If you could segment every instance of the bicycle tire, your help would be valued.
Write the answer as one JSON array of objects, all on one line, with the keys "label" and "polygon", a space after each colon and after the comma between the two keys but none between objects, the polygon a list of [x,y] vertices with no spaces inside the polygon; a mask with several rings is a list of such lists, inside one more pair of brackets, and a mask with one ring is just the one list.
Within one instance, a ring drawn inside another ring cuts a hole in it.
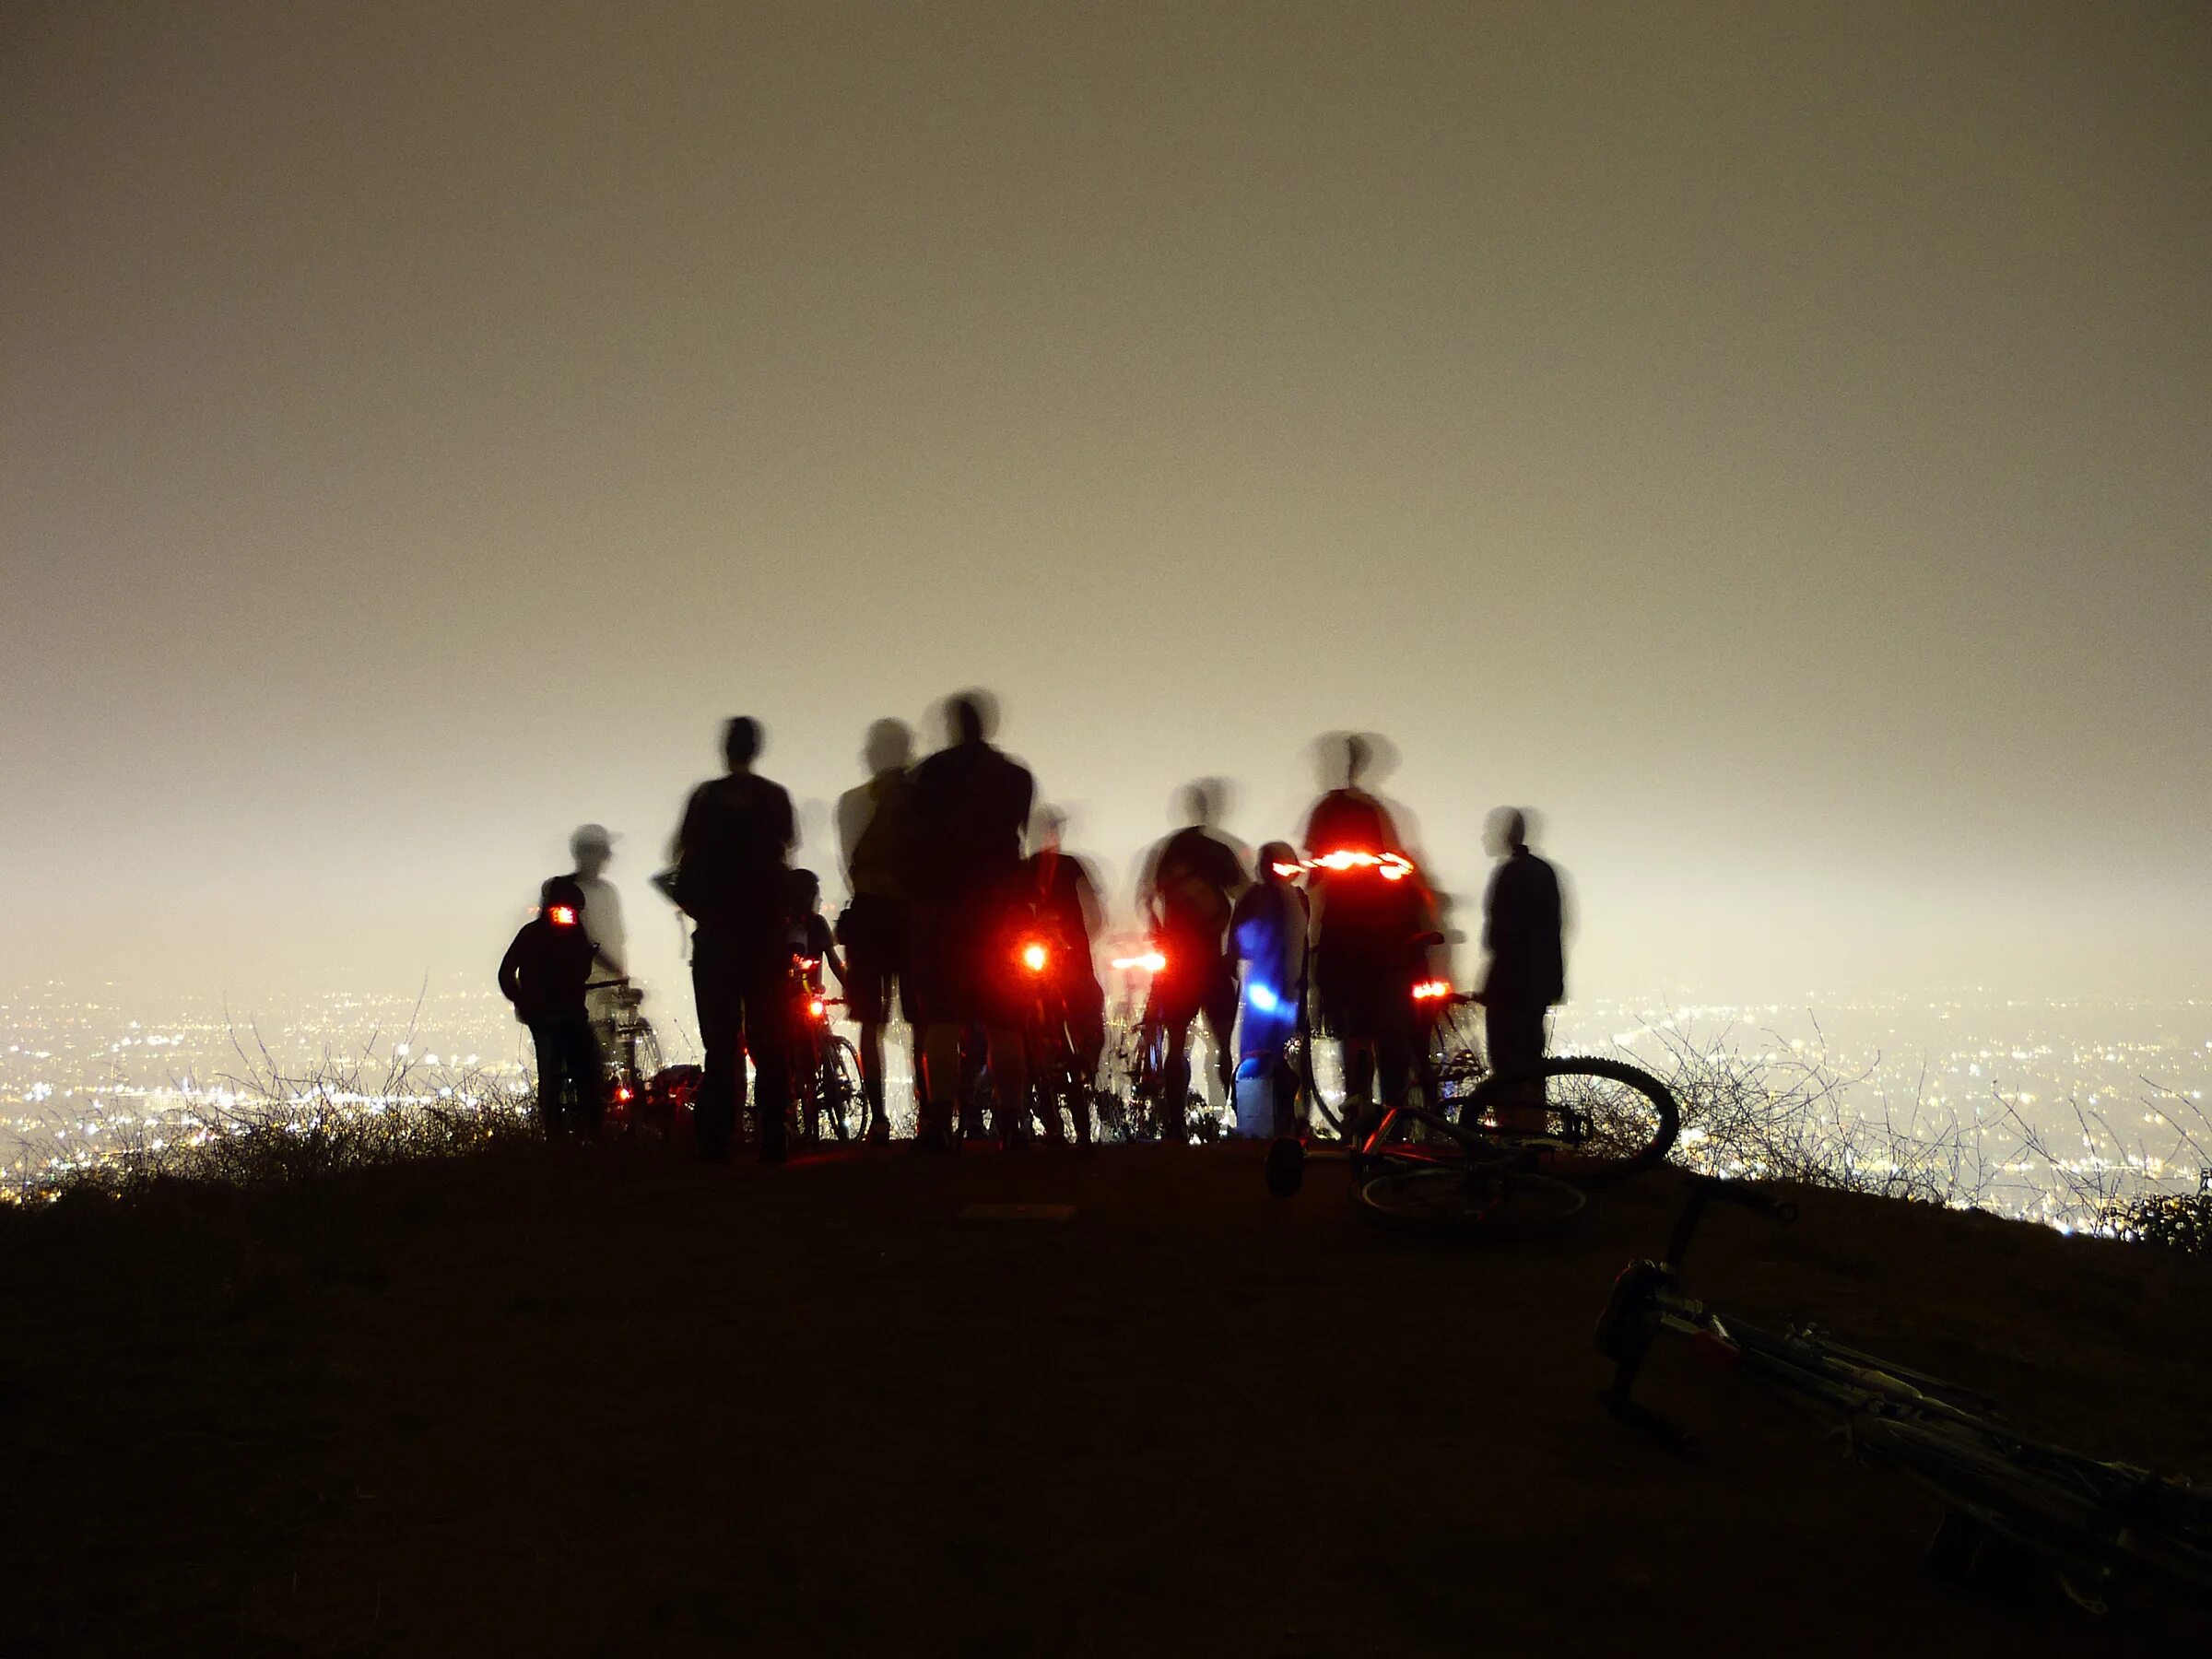
[{"label": "bicycle tire", "polygon": [[1552,1234],[1571,1227],[1585,1210],[1586,1195],[1569,1182],[1548,1176],[1453,1161],[1406,1161],[1367,1177],[1356,1190],[1361,1211],[1385,1224],[1432,1236],[1476,1236],[1499,1239]]},{"label": "bicycle tire", "polygon": [[[1539,1166],[1546,1174],[1562,1177],[1581,1184],[1605,1184],[1648,1170],[1663,1162],[1680,1132],[1679,1108],[1668,1088],[1657,1078],[1631,1064],[1595,1057],[1560,1057],[1512,1076],[1491,1076],[1468,1095],[1463,1121],[1478,1120],[1502,1107],[1512,1109],[1512,1092],[1539,1079],[1546,1085],[1545,1130],[1482,1129],[1507,1140],[1521,1138],[1541,1145]],[[1553,1085],[1563,1078],[1571,1084],[1564,1091]],[[1600,1083],[1621,1086],[1611,1090],[1594,1086]],[[1585,1087],[1572,1088],[1573,1079],[1583,1079]]]},{"label": "bicycle tire", "polygon": [[826,1047],[822,1064],[820,1103],[839,1144],[849,1144],[865,1132],[865,1098],[860,1088],[857,1053],[850,1040],[835,1036]]},{"label": "bicycle tire", "polygon": [[665,1063],[657,1037],[649,1023],[639,1019],[630,1051],[632,1057],[632,1075],[629,1082],[634,1095],[633,1105],[643,1098],[651,1082],[660,1075]]}]

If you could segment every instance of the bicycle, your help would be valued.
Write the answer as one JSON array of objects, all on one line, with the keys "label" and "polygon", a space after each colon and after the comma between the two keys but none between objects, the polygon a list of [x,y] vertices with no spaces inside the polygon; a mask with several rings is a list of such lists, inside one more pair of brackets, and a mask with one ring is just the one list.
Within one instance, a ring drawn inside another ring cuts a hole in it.
[{"label": "bicycle", "polygon": [[865,1134],[865,1101],[860,1088],[857,1053],[850,1041],[833,1031],[830,1009],[843,1006],[843,999],[818,994],[803,983],[803,997],[795,1010],[790,1069],[794,1124],[806,1141],[819,1144],[822,1120],[825,1116],[838,1144],[849,1144]]},{"label": "bicycle", "polygon": [[[1156,943],[1147,940],[1139,951],[1112,959],[1112,966],[1123,975],[1124,987],[1118,1037],[1112,1041],[1108,1073],[1112,1084],[1100,1091],[1100,1115],[1120,1140],[1151,1142],[1173,1139],[1178,1114],[1171,1109],[1167,1072],[1167,1029],[1154,1012],[1150,982],[1167,967],[1167,958]],[[1220,1137],[1221,1123],[1201,1091],[1185,1081],[1180,1115],[1181,1139],[1209,1145]],[[1141,974],[1147,986],[1141,1000],[1135,986]]]},{"label": "bicycle", "polygon": [[1066,955],[1065,941],[1034,931],[1024,937],[1015,951],[1022,992],[1022,1033],[1028,1074],[1028,1112],[1016,1134],[1026,1134],[1029,1115],[1042,1123],[1047,1140],[1063,1145],[1069,1135],[1063,1111],[1072,1124],[1076,1148],[1088,1152],[1092,1143],[1092,1079],[1084,1075],[1068,1008],[1061,965]]},{"label": "bicycle", "polygon": [[607,1118],[629,1139],[644,1126],[670,1138],[688,1117],[696,1094],[700,1074],[696,1066],[666,1066],[655,1030],[641,1010],[645,994],[626,978],[587,982],[585,991],[608,991],[615,1013],[602,1041],[606,1065]]},{"label": "bicycle", "polygon": [[1601,1399],[1613,1416],[1681,1450],[1690,1437],[1631,1398],[1636,1377],[1659,1336],[1675,1336],[1766,1386],[1807,1398],[1839,1415],[1845,1453],[1898,1468],[1936,1497],[1945,1509],[1925,1557],[1937,1578],[1962,1586],[2002,1581],[2007,1568],[2040,1561],[2075,1603],[2094,1613],[2107,1610],[2101,1591],[2127,1579],[2142,1579],[2212,1604],[2212,1491],[2122,1463],[2100,1461],[2027,1436],[2000,1419],[1990,1396],[1837,1343],[1813,1324],[1771,1330],[1722,1314],[1681,1291],[1682,1263],[1708,1205],[1719,1201],[1752,1209],[1785,1225],[1796,1220],[1795,1206],[1740,1183],[1691,1175],[1691,1189],[1661,1259],[1632,1261],[1618,1277],[1594,1332],[1594,1342],[1617,1369]]},{"label": "bicycle", "polygon": [[[1312,1039],[1301,1010],[1300,1031],[1284,1056],[1312,1111],[1337,1132],[1333,1150],[1288,1136],[1271,1144],[1265,1169],[1269,1191],[1285,1198],[1299,1190],[1309,1158],[1341,1159],[1353,1166],[1355,1199],[1368,1208],[1443,1230],[1493,1230],[1512,1215],[1502,1210],[1504,1176],[1548,1184],[1526,1189],[1520,1207],[1554,1210],[1561,1223],[1580,1210],[1583,1189],[1622,1181],[1662,1162],[1679,1132],[1679,1107],[1664,1083],[1633,1065],[1594,1056],[1561,1056],[1513,1076],[1485,1075],[1467,1050],[1449,1057],[1479,1082],[1449,1098],[1437,1086],[1434,1062],[1418,1066],[1406,1103],[1381,1108],[1358,1124],[1328,1103],[1312,1077]],[[1437,980],[1413,988],[1420,1001],[1473,1003]],[[1571,1207],[1551,1188],[1564,1188],[1578,1194]],[[1528,1100],[1531,1087],[1542,1089],[1540,1107]]]}]

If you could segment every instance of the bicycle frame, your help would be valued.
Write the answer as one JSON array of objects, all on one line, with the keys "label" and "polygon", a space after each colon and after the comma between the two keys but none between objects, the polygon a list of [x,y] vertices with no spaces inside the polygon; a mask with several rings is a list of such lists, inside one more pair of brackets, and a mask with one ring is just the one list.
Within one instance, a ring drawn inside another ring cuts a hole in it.
[{"label": "bicycle frame", "polygon": [[2069,1571],[2102,1583],[2129,1571],[2212,1599],[2212,1527],[2195,1523],[2202,1544],[2172,1537],[2156,1510],[2205,1505],[2193,1489],[2126,1465],[2101,1462],[2020,1433],[1993,1417],[1997,1402],[1984,1394],[1834,1342],[1813,1325],[1784,1327],[1779,1334],[1723,1317],[1679,1289],[1681,1262],[1711,1202],[1732,1203],[1793,1223],[1796,1206],[1735,1183],[1692,1176],[1691,1194],[1672,1231],[1665,1260],[1632,1262],[1618,1280],[1593,1338],[1617,1369],[1601,1399],[1613,1415],[1681,1450],[1691,1442],[1682,1430],[1632,1399],[1633,1382],[1660,1335],[1683,1337],[1711,1359],[1839,1414],[1847,1453],[1895,1466],[1940,1500],[1947,1514],[1930,1551],[1931,1564],[1950,1578],[1970,1578],[1990,1536],[2048,1563],[2072,1599],[2091,1611],[2103,1611],[2102,1600],[2067,1581]]}]

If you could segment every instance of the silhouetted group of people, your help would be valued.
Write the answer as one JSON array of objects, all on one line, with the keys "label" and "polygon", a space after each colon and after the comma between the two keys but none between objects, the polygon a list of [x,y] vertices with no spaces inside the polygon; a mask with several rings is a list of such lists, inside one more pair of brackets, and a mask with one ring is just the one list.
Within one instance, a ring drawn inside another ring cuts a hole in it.
[{"label": "silhouetted group of people", "polygon": [[[733,718],[724,733],[724,771],[690,793],[660,886],[692,920],[691,969],[703,1061],[694,1109],[697,1147],[706,1159],[727,1158],[747,1104],[749,1055],[759,1157],[772,1163],[787,1157],[793,976],[836,972],[853,1021],[870,1141],[887,1141],[884,1038],[896,1010],[915,1036],[918,1146],[940,1150],[983,1133],[963,1083],[987,1065],[994,1134],[1009,1144],[1025,1129],[1041,975],[1051,981],[1050,1018],[1085,1087],[1074,1118],[1077,1143],[1089,1139],[1088,1092],[1104,1053],[1106,1000],[1094,956],[1104,909],[1090,868],[1062,845],[1064,818],[1038,805],[1032,774],[993,743],[991,703],[976,692],[948,701],[947,746],[917,761],[911,732],[899,721],[877,722],[863,750],[869,778],[840,799],[835,818],[850,897],[833,929],[818,912],[819,882],[788,865],[798,829],[790,794],[755,771],[763,734],[752,718]],[[1221,790],[1208,780],[1184,792],[1185,824],[1149,851],[1137,883],[1153,971],[1145,1018],[1162,1043],[1162,1135],[1182,1138],[1192,1027],[1206,1020],[1223,1099],[1256,1083],[1273,1134],[1292,1133],[1297,1073],[1285,1056],[1312,1022],[1340,1043],[1347,1095],[1399,1103],[1427,1034],[1416,996],[1443,944],[1436,902],[1388,807],[1363,785],[1369,746],[1343,738],[1341,779],[1310,811],[1299,846],[1269,841],[1253,859],[1219,830]],[[624,946],[618,900],[604,875],[612,838],[587,825],[571,841],[577,869],[545,883],[538,914],[512,942],[499,983],[534,1035],[546,1124],[595,1124],[604,1105],[606,1007],[593,1004],[595,971],[618,980]],[[1493,1070],[1522,1071],[1543,1058],[1547,1009],[1563,997],[1562,903],[1556,873],[1528,848],[1525,815],[1503,808],[1490,825],[1497,863],[1485,898],[1483,1004]],[[1057,1105],[1043,1113],[1049,1135],[1061,1135]]]}]

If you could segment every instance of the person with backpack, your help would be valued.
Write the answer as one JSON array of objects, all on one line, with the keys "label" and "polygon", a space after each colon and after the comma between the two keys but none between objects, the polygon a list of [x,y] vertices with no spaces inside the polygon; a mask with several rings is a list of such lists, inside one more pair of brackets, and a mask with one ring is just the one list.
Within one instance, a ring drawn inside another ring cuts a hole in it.
[{"label": "person with backpack", "polygon": [[727,771],[693,790],[673,844],[673,898],[694,921],[692,973],[704,1063],[695,1117],[699,1152],[709,1160],[726,1159],[746,1099],[745,1060],[749,1051],[754,1065],[759,1157],[764,1163],[781,1163],[787,1156],[786,1117],[790,1092],[784,1024],[789,958],[784,937],[789,902],[786,859],[796,840],[794,813],[787,792],[751,770],[764,742],[759,722],[742,715],[727,722],[723,743]]},{"label": "person with backpack", "polygon": [[606,1061],[587,1010],[585,986],[602,955],[582,921],[586,901],[582,888],[572,876],[555,876],[541,885],[539,912],[515,935],[497,971],[500,989],[531,1033],[537,1064],[537,1101],[542,1127],[550,1134],[571,1126],[595,1132],[604,1113]]}]

